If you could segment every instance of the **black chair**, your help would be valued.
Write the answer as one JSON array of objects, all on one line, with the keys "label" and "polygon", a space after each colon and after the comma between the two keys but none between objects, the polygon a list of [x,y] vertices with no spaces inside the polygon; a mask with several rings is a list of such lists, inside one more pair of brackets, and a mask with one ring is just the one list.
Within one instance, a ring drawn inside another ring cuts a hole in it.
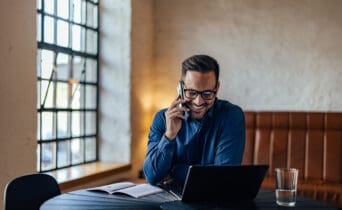
[{"label": "black chair", "polygon": [[23,209],[38,210],[41,204],[45,201],[53,197],[61,194],[60,191],[59,186],[55,179],[51,176],[46,174],[41,174],[37,173],[35,174],[31,174],[18,177],[10,181],[7,185],[4,192],[4,210],[16,210]]}]

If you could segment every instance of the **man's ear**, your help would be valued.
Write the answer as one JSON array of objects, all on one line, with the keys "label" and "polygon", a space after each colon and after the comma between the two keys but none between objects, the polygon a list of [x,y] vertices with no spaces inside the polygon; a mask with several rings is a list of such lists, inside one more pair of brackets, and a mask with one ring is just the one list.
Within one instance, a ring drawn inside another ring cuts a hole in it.
[{"label": "man's ear", "polygon": [[218,81],[217,84],[216,89],[217,93],[218,93],[220,86],[220,81]]}]

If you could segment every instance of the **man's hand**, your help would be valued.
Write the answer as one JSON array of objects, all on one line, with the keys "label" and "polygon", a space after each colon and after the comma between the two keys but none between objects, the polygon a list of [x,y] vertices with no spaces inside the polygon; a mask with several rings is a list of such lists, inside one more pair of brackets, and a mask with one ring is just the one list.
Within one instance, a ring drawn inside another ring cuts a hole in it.
[{"label": "man's hand", "polygon": [[179,99],[179,97],[177,97],[177,99],[173,101],[171,105],[165,113],[166,123],[166,129],[165,136],[170,140],[176,139],[175,138],[181,127],[182,119],[185,119],[184,112],[189,110],[188,108],[184,106],[180,107],[179,104],[183,104],[189,102],[189,100],[185,99]]}]

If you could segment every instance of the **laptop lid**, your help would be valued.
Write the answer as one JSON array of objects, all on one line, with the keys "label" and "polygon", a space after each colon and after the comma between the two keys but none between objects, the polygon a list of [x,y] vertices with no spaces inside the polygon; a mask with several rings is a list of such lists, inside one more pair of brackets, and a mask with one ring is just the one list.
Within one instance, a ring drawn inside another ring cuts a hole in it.
[{"label": "laptop lid", "polygon": [[182,201],[186,202],[211,201],[217,202],[236,201],[249,201],[254,200],[258,192],[268,169],[268,165],[251,165],[231,166],[223,165],[219,166],[209,165],[205,166],[201,165],[193,165],[189,167],[182,195]]}]

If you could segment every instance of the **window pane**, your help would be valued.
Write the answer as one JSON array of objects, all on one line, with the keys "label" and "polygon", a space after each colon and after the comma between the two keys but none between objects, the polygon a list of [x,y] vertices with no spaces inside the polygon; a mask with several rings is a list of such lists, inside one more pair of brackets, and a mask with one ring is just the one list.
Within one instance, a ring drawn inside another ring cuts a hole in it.
[{"label": "window pane", "polygon": [[96,6],[94,6],[94,10],[93,23],[94,28],[97,28],[98,26],[98,7]]},{"label": "window pane", "polygon": [[42,50],[38,49],[37,54],[37,61],[36,59],[37,65],[37,76],[40,77],[41,77],[42,61]]},{"label": "window pane", "polygon": [[45,12],[50,14],[54,14],[54,0],[44,0],[45,8]]},{"label": "window pane", "polygon": [[74,83],[76,84],[71,84],[72,90],[72,94],[70,100],[71,108],[74,109],[80,109],[81,107],[81,92],[80,90],[82,85],[78,84],[80,83]]},{"label": "window pane", "polygon": [[57,59],[56,62],[56,73],[57,79],[66,81],[69,79],[70,69],[69,71],[70,66],[69,61],[70,60],[69,55],[62,53],[58,53]]},{"label": "window pane", "polygon": [[52,143],[46,143],[42,144],[42,158],[41,162],[42,164],[42,168],[43,170],[47,170],[52,169],[56,167],[56,146],[55,142],[50,142]]},{"label": "window pane", "polygon": [[80,117],[81,119],[81,115],[79,111],[75,111],[73,112],[72,113],[72,136],[75,137],[80,136],[81,132],[80,133],[81,129],[81,125],[80,121],[81,123]]},{"label": "window pane", "polygon": [[58,82],[57,85],[57,93],[56,104],[57,108],[68,108],[68,97],[69,99],[68,90],[69,86],[68,83]]},{"label": "window pane", "polygon": [[37,137],[39,141],[41,138],[40,134],[41,126],[40,119],[41,121],[40,117],[40,113],[38,113],[37,118]]},{"label": "window pane", "polygon": [[96,108],[96,98],[97,100],[96,95],[97,97],[96,89],[97,91],[96,86],[91,85],[87,85],[86,88],[86,106],[84,107],[89,108]]},{"label": "window pane", "polygon": [[91,30],[87,30],[87,40],[86,45],[87,47],[86,52],[89,53],[96,54],[97,52],[97,33]]},{"label": "window pane", "polygon": [[82,10],[81,15],[81,22],[82,24],[86,24],[86,1],[85,0],[81,0],[81,12]]},{"label": "window pane", "polygon": [[75,50],[80,51],[81,49],[81,27],[78,25],[73,25],[72,30],[72,49]]},{"label": "window pane", "polygon": [[73,0],[73,21],[77,23],[81,23],[81,13],[82,15],[81,6],[81,0]]},{"label": "window pane", "polygon": [[96,139],[94,138],[86,138],[86,161],[91,161],[96,159]]},{"label": "window pane", "polygon": [[[53,107],[54,89],[54,84],[56,83],[52,82],[50,83],[50,87],[48,88],[49,81],[41,81],[41,99],[41,106],[44,106],[45,108],[49,108]],[[46,100],[45,98],[46,95]]]},{"label": "window pane", "polygon": [[68,47],[69,45],[69,25],[66,21],[58,20],[57,23],[57,44],[64,47]]},{"label": "window pane", "polygon": [[44,41],[48,43],[54,43],[54,19],[50,17],[46,16],[45,15],[44,23],[45,21],[44,26]]},{"label": "window pane", "polygon": [[97,82],[97,61],[94,59],[87,59],[86,62],[86,81],[89,82]]},{"label": "window pane", "polygon": [[63,167],[69,165],[70,165],[70,153],[71,155],[70,148],[70,141],[60,141],[62,142],[58,142],[58,153],[57,151],[58,159],[57,166],[59,167]]},{"label": "window pane", "polygon": [[41,146],[42,145],[38,144],[36,152],[37,154],[37,171],[40,171],[41,160],[40,156],[41,152],[40,153],[41,149],[40,151]]},{"label": "window pane", "polygon": [[54,128],[53,124],[54,126],[53,120],[54,122],[54,116],[53,112],[42,112],[42,122],[41,126],[42,130],[42,140],[51,139],[55,138]]},{"label": "window pane", "polygon": [[85,50],[85,28],[74,24],[72,27],[72,49],[75,50],[84,52]]},{"label": "window pane", "polygon": [[73,93],[71,104],[72,104],[72,108],[81,108],[80,104],[81,100],[81,95],[83,91],[81,89],[81,82],[85,82],[84,81],[85,74],[83,70],[84,69],[84,65],[85,59],[78,56],[75,56],[73,60],[72,83],[73,81],[72,88],[72,95]]},{"label": "window pane", "polygon": [[87,3],[87,26],[92,27],[94,27],[95,24],[94,23],[95,8],[93,4]]},{"label": "window pane", "polygon": [[57,13],[58,16],[63,18],[68,19],[69,15],[69,0],[58,0],[57,3],[58,6]]},{"label": "window pane", "polygon": [[83,160],[83,153],[84,155],[83,146],[83,141],[80,140],[82,139],[75,139],[71,140],[71,148],[72,160],[72,164],[76,164],[82,162]]},{"label": "window pane", "polygon": [[86,115],[86,127],[85,134],[88,135],[95,135],[96,133],[96,113],[94,112],[88,112],[84,115]]},{"label": "window pane", "polygon": [[41,0],[37,0],[37,9],[41,9]]},{"label": "window pane", "polygon": [[37,108],[38,110],[41,106],[41,90],[40,92],[41,88],[41,83],[42,82],[38,81],[37,86]]},{"label": "window pane", "polygon": [[73,60],[73,67],[72,78],[78,81],[79,82],[84,82],[85,72],[83,71],[85,66],[85,59],[81,57],[77,56],[75,56]]},{"label": "window pane", "polygon": [[58,119],[58,138],[65,138],[70,137],[69,129],[68,128],[70,124],[68,118],[69,115],[67,114],[70,112],[64,112],[60,111],[59,113],[58,111],[57,121]]},{"label": "window pane", "polygon": [[81,38],[80,36],[81,50],[83,52],[85,52],[86,48],[85,46],[86,44],[86,39],[85,41],[86,37],[86,29],[83,27],[81,27]]},{"label": "window pane", "polygon": [[54,54],[52,51],[46,50],[42,50],[41,53],[41,77],[47,79],[49,79],[51,75],[51,73],[53,68]]},{"label": "window pane", "polygon": [[86,29],[83,27],[81,27],[81,38],[80,36],[81,50],[83,52],[85,52],[85,41],[86,43],[85,38]]},{"label": "window pane", "polygon": [[37,14],[37,18],[36,22],[37,26],[36,24],[37,30],[36,35],[37,41],[41,41],[41,14]]}]

